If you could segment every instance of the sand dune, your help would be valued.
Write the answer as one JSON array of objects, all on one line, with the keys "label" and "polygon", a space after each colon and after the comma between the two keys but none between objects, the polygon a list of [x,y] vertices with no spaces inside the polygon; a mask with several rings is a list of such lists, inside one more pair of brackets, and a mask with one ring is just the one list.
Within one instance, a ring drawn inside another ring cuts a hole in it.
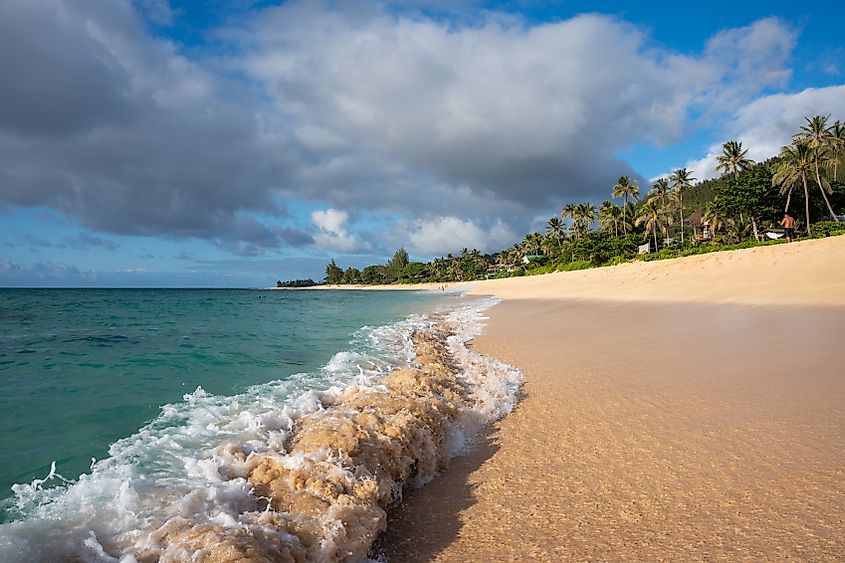
[{"label": "sand dune", "polygon": [[845,290],[845,236],[651,263],[634,263],[611,268],[476,283],[472,292],[496,294],[505,300],[491,310],[489,326],[472,347],[522,368],[525,375],[524,395],[516,410],[494,427],[473,454],[457,460],[443,476],[412,494],[391,518],[383,548],[393,561],[661,561],[839,561],[845,551]]}]

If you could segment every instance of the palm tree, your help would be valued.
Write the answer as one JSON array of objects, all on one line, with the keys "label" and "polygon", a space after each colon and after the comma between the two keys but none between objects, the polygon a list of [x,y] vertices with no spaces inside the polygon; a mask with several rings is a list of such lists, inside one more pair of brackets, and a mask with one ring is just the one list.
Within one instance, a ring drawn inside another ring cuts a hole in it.
[{"label": "palm tree", "polygon": [[639,209],[639,213],[634,222],[636,226],[643,225],[646,230],[651,230],[653,235],[655,250],[658,251],[657,232],[657,227],[660,223],[660,204],[656,198],[650,198],[642,204]]},{"label": "palm tree", "polygon": [[730,218],[726,220],[726,237],[728,242],[733,243],[738,243],[749,238],[751,234],[750,224],[742,218],[736,219]]},{"label": "palm tree", "polygon": [[516,243],[512,248],[508,250],[508,258],[511,264],[514,265],[521,263],[524,257],[527,253],[521,243]]},{"label": "palm tree", "polygon": [[624,202],[623,207],[623,224],[625,233],[627,236],[626,215],[626,210],[629,196],[638,201],[639,199],[638,183],[635,181],[632,182],[628,176],[621,176],[613,187],[612,197],[616,197],[623,198]]},{"label": "palm tree", "polygon": [[670,181],[678,196],[680,215],[681,237],[681,244],[684,243],[685,234],[683,214],[683,191],[690,187],[696,179],[692,177],[692,173],[685,168],[675,169],[670,176]]},{"label": "palm tree", "polygon": [[550,235],[542,238],[541,245],[541,249],[545,255],[549,256],[557,254],[560,246],[560,239],[554,237]]},{"label": "palm tree", "polygon": [[830,134],[830,129],[827,125],[827,121],[831,115],[825,116],[817,115],[811,118],[805,118],[808,124],[801,126],[801,132],[796,136],[807,141],[813,152],[813,161],[815,174],[818,186],[829,211],[833,222],[838,220],[827,197],[830,187],[826,179],[822,179],[820,172],[821,165],[828,160],[829,154],[827,140]]},{"label": "palm tree", "polygon": [[670,189],[669,183],[666,178],[659,178],[652,186],[653,189],[650,191],[650,195],[655,195],[659,197],[663,205],[666,205]]},{"label": "palm tree", "polygon": [[715,233],[721,228],[725,227],[725,218],[721,216],[714,206],[712,201],[707,204],[704,210],[702,217],[702,223],[709,227],[712,237],[715,237]]},{"label": "palm tree", "polygon": [[574,218],[576,231],[581,237],[589,231],[590,225],[595,221],[596,209],[593,205],[587,202],[576,205]]},{"label": "palm tree", "polygon": [[723,144],[723,154],[716,156],[718,164],[715,169],[723,171],[726,174],[731,171],[736,179],[739,177],[739,173],[746,170],[751,167],[755,162],[745,157],[749,149],[743,150],[741,142],[731,140]]},{"label": "palm tree", "polygon": [[461,261],[457,257],[453,257],[450,262],[449,265],[448,273],[452,281],[463,281],[464,275],[463,271],[461,267]]},{"label": "palm tree", "polygon": [[446,259],[441,257],[442,258],[435,258],[432,262],[432,269],[434,270],[434,274],[438,279],[438,280],[443,278],[448,269],[448,263]]},{"label": "palm tree", "polygon": [[526,252],[526,254],[530,254],[534,255],[539,254],[541,245],[542,237],[539,233],[530,233],[525,235],[522,244]]},{"label": "palm tree", "polygon": [[556,240],[562,239],[565,233],[564,230],[565,227],[563,222],[560,218],[556,217],[552,217],[548,222],[546,231],[548,235]]},{"label": "palm tree", "polygon": [[834,180],[838,181],[838,163],[840,158],[845,151],[845,125],[837,119],[829,129],[826,139],[826,143],[829,148],[833,163],[834,173]]},{"label": "palm tree", "polygon": [[619,226],[622,222],[622,208],[613,204],[611,201],[604,201],[601,205],[598,211],[598,219],[601,229],[609,231],[613,229],[614,235],[618,237]]},{"label": "palm tree", "polygon": [[660,215],[663,221],[661,228],[664,238],[668,238],[669,234],[669,229],[674,223],[673,205],[671,200],[664,203],[657,197],[655,200],[658,204]]},{"label": "palm tree", "polygon": [[564,221],[568,218],[572,220],[571,228],[574,232],[574,226],[575,216],[577,213],[577,205],[573,203],[567,203],[563,208],[560,214],[561,217]]},{"label": "palm tree", "polygon": [[807,141],[797,137],[793,143],[782,148],[779,156],[781,160],[772,179],[772,186],[780,186],[780,195],[787,194],[787,201],[784,211],[788,211],[791,200],[792,189],[799,183],[803,185],[805,200],[805,213],[807,233],[810,234],[809,195],[807,176],[812,173],[814,166],[814,152]]},{"label": "palm tree", "polygon": [[[754,164],[752,160],[745,158],[748,149],[743,151],[741,142],[731,140],[723,144],[723,153],[717,157],[718,164],[716,169],[722,171],[726,174],[732,172],[735,179],[739,179],[739,173],[748,169]],[[751,219],[755,240],[758,239],[758,231],[756,222],[756,218],[752,214]]]}]

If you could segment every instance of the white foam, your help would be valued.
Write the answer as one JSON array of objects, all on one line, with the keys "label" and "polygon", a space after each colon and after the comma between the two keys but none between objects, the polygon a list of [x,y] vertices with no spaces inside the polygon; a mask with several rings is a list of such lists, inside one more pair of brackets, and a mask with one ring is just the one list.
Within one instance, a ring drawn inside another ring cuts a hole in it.
[{"label": "white foam", "polygon": [[[160,416],[135,434],[111,444],[108,458],[92,463],[91,471],[71,483],[52,469],[47,478],[15,486],[15,503],[20,520],[0,526],[0,561],[54,561],[76,557],[83,561],[134,561],[133,552],[155,543],[150,534],[173,519],[182,518],[197,524],[217,524],[227,528],[245,525],[239,517],[244,513],[257,510],[258,503],[246,478],[253,452],[272,454],[286,467],[315,462],[315,457],[288,456],[284,444],[296,420],[316,411],[351,384],[379,388],[379,380],[397,366],[413,362],[414,352],[410,336],[413,331],[431,327],[430,318],[416,314],[399,323],[380,327],[366,327],[356,333],[351,350],[338,353],[318,372],[297,374],[288,379],[255,386],[236,396],[215,396],[199,388],[183,397],[183,402],[163,406]],[[517,369],[468,350],[467,343],[482,331],[483,311],[497,302],[493,299],[479,299],[457,306],[446,317],[457,329],[447,342],[451,353],[463,370],[462,377],[475,401],[451,433],[452,452],[458,453],[477,429],[512,410],[522,378]],[[57,483],[61,486],[44,487],[45,483]],[[345,472],[338,461],[337,472]]]}]

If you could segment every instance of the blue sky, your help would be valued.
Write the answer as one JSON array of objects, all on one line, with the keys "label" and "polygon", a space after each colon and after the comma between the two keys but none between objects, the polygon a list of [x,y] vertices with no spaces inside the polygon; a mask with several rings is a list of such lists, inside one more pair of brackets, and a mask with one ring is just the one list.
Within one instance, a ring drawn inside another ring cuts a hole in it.
[{"label": "blue sky", "polygon": [[606,199],[614,178],[629,173],[644,183],[679,166],[691,167],[699,178],[711,177],[714,152],[725,139],[739,138],[757,160],[773,155],[807,115],[821,113],[845,120],[845,44],[840,28],[845,9],[831,2],[711,2],[707,4],[551,1],[541,2],[319,2],[116,0],[13,0],[0,5],[0,53],[6,86],[0,94],[0,286],[268,286],[278,279],[321,278],[329,258],[346,268],[384,261],[400,245],[420,260],[474,246],[489,252],[506,247],[556,214],[565,202]]}]

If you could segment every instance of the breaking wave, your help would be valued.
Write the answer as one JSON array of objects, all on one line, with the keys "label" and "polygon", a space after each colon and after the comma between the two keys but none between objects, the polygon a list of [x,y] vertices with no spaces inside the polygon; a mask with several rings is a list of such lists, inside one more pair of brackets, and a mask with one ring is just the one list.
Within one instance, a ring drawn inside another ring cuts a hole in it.
[{"label": "breaking wave", "polygon": [[512,410],[522,376],[515,368],[472,352],[465,344],[482,330],[483,311],[496,301],[482,298],[430,316],[415,315],[393,325],[363,329],[357,333],[351,350],[338,353],[320,371],[255,386],[236,396],[215,396],[199,388],[179,403],[164,406],[159,417],[133,435],[111,445],[108,459],[92,462],[90,472],[70,482],[52,470],[46,479],[14,486],[14,522],[0,526],[0,561],[168,562],[185,561],[364,561],[374,540],[386,527],[386,509],[401,498],[405,486],[423,484],[435,476],[481,427]]}]

